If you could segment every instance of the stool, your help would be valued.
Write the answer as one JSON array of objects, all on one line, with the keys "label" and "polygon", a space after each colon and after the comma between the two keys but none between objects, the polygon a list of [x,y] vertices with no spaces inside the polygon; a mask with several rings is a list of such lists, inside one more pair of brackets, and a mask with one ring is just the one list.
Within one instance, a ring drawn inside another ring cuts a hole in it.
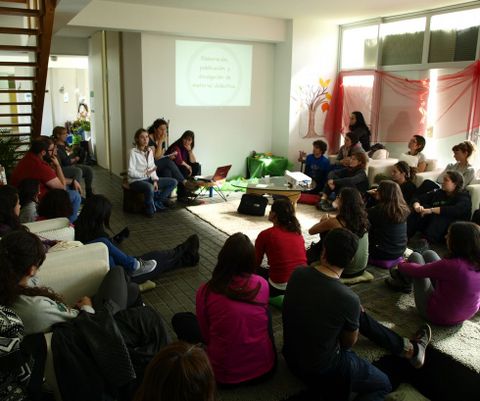
[{"label": "stool", "polygon": [[399,257],[399,258],[391,260],[380,260],[368,258],[368,264],[373,266],[378,267],[385,269],[390,269],[402,262],[404,259],[403,257]]},{"label": "stool", "polygon": [[124,182],[122,185],[123,193],[123,210],[128,213],[142,213],[144,210],[144,194],[139,192],[134,191],[130,189],[128,183]]}]

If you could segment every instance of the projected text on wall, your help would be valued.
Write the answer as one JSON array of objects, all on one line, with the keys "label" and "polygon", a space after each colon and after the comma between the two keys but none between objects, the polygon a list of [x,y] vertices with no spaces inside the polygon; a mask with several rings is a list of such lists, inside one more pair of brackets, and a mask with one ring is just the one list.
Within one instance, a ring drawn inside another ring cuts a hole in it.
[{"label": "projected text on wall", "polygon": [[249,106],[251,94],[252,46],[237,44],[176,40],[176,104],[182,106]]}]

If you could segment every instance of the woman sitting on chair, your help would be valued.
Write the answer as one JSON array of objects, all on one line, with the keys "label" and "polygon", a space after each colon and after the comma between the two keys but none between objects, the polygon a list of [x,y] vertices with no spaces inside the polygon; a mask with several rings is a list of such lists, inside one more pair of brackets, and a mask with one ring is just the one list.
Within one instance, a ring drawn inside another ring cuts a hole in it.
[{"label": "woman sitting on chair", "polygon": [[188,130],[183,133],[181,137],[170,146],[167,151],[167,155],[176,152],[177,152],[174,160],[177,165],[185,178],[192,177],[196,176],[201,174],[201,167],[199,163],[197,163],[196,158],[193,152],[195,144],[195,136],[193,131]]},{"label": "woman sitting on chair", "polygon": [[142,128],[136,131],[134,138],[135,147],[131,149],[130,154],[128,168],[128,180],[130,189],[144,194],[145,214],[149,217],[153,217],[155,211],[162,211],[173,205],[168,198],[177,184],[176,179],[164,177],[159,178],[156,172],[157,168],[154,162],[153,150],[148,145],[149,139],[148,132]]}]

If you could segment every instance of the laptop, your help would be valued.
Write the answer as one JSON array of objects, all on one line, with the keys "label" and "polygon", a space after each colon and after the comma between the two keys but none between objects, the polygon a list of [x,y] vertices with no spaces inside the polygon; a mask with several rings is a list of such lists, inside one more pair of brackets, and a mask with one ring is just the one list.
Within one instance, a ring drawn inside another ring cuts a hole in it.
[{"label": "laptop", "polygon": [[214,174],[212,175],[202,176],[204,175],[198,175],[193,178],[197,181],[213,182],[222,180],[226,179],[229,171],[231,169],[232,165],[227,165],[225,166],[217,167],[217,168]]}]

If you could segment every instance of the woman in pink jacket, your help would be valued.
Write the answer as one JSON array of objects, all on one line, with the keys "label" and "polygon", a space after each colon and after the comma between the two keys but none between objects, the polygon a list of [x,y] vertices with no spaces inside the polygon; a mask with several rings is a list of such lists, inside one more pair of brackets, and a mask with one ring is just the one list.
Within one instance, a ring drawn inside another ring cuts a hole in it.
[{"label": "woman in pink jacket", "polygon": [[241,233],[237,233],[228,238],[220,252],[211,279],[200,287],[196,296],[196,316],[189,312],[176,314],[172,320],[172,325],[180,340],[193,343],[204,342],[218,384],[235,385],[269,378],[276,365],[276,354],[273,337],[270,314],[268,309],[269,287],[265,279],[255,274],[255,249],[249,238]]}]

